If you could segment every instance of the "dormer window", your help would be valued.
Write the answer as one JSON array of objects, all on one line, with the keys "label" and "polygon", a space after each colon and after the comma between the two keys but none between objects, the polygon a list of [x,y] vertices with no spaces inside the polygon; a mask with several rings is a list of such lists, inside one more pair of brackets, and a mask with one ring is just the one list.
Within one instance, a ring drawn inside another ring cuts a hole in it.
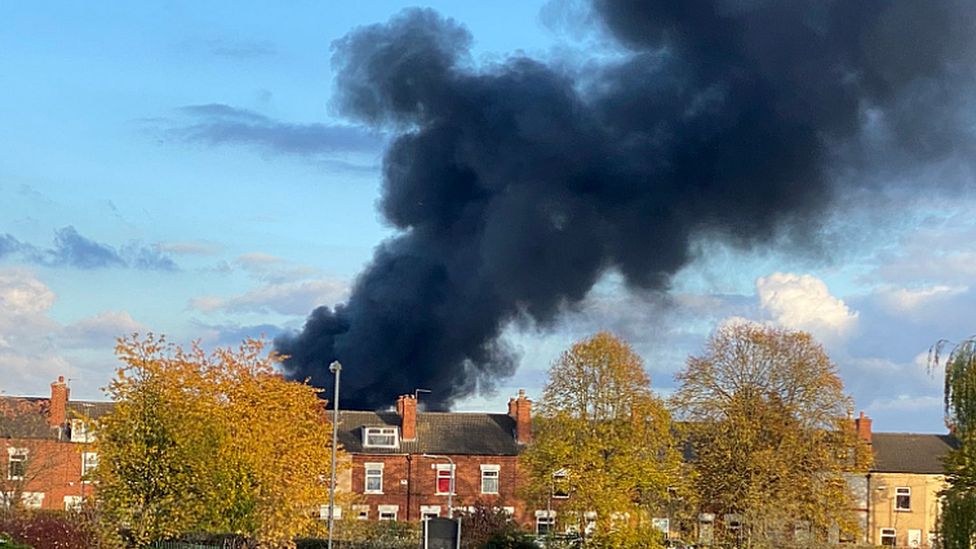
[{"label": "dormer window", "polygon": [[398,429],[394,427],[379,428],[375,427],[365,427],[363,431],[363,443],[364,447],[375,448],[398,448]]}]

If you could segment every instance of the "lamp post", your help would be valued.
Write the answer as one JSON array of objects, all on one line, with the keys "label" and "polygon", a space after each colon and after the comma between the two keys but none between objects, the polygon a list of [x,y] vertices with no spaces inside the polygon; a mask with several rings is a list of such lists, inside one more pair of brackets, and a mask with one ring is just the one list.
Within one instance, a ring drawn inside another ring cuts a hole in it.
[{"label": "lamp post", "polygon": [[456,468],[452,458],[446,455],[422,454],[422,457],[433,459],[445,459],[450,463],[451,471],[449,486],[448,499],[447,506],[448,504],[448,518],[453,520],[453,514],[452,497],[455,490],[455,482]]},{"label": "lamp post", "polygon": [[337,443],[339,416],[339,397],[340,379],[342,366],[339,361],[334,361],[330,364],[329,369],[335,376],[333,407],[333,426],[332,441],[331,464],[331,472],[328,524],[328,548],[332,549],[333,545],[334,519],[336,482],[337,482],[336,466],[337,452]]}]

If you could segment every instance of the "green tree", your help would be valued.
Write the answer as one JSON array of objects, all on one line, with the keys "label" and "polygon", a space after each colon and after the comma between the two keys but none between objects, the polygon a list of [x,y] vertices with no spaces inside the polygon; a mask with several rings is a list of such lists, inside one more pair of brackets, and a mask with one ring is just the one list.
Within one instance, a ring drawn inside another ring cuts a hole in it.
[{"label": "green tree", "polygon": [[284,380],[274,369],[275,356],[265,353],[261,342],[248,340],[237,350],[221,349],[209,354],[194,344],[188,351],[151,335],[120,340],[115,350],[122,364],[107,391],[116,403],[113,412],[103,417],[97,425],[97,449],[101,460],[96,470],[99,504],[111,521],[128,531],[137,545],[190,532],[226,532],[243,534],[267,546],[289,546],[296,535],[308,531],[314,522],[311,511],[327,500],[331,430],[321,401],[312,387]]},{"label": "green tree", "polygon": [[662,401],[653,394],[641,358],[625,343],[605,331],[575,344],[556,360],[549,371],[536,418],[533,444],[522,457],[528,474],[526,496],[539,505],[551,506],[553,493],[565,492],[568,498],[556,501],[558,528],[578,528],[585,540],[594,546],[623,547],[658,546],[661,536],[650,534],[652,515],[664,508],[670,486],[675,484],[681,461],[672,439],[670,417]]},{"label": "green tree", "polygon": [[955,345],[943,339],[930,350],[929,363],[932,369],[944,364],[944,404],[946,424],[955,435],[960,444],[958,448],[950,450],[945,462],[948,486],[942,493],[942,509],[939,532],[940,546],[945,549],[969,549],[976,544],[976,339],[970,339]]},{"label": "green tree", "polygon": [[818,343],[807,333],[742,322],[724,325],[710,338],[702,355],[690,357],[686,368],[676,376],[681,385],[671,401],[684,420],[693,455],[695,491],[703,512],[714,512],[722,528],[716,528],[716,535],[742,538],[735,541],[754,548],[801,540],[820,541],[833,529],[857,532],[845,472],[866,470],[869,452],[858,440],[847,417],[852,405],[834,366]]}]

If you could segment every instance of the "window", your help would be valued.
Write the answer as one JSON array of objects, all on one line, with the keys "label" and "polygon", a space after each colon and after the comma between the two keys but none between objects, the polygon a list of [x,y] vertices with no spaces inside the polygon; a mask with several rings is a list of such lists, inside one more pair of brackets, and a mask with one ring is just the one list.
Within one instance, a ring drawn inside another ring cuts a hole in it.
[{"label": "window", "polygon": [[70,441],[78,443],[89,443],[95,441],[95,437],[93,432],[88,427],[85,420],[81,419],[72,419],[70,423]]},{"label": "window", "polygon": [[911,489],[907,487],[896,487],[895,504],[895,511],[911,511]]},{"label": "window", "polygon": [[91,474],[97,466],[98,462],[98,455],[94,452],[84,452],[82,455],[82,479],[86,482],[90,482],[90,476]]},{"label": "window", "polygon": [[896,544],[896,530],[891,528],[882,528],[880,531],[880,540],[882,546],[890,546],[894,547]]},{"label": "window", "polygon": [[63,497],[64,507],[65,511],[80,511],[82,507],[83,500],[81,496],[73,495],[69,495]]},{"label": "window", "polygon": [[453,466],[449,464],[436,464],[436,494],[442,495],[451,493],[453,474]]},{"label": "window", "polygon": [[378,517],[380,521],[397,521],[398,505],[378,505]]},{"label": "window", "polygon": [[[329,504],[320,505],[319,512],[319,519],[328,521],[329,517]],[[342,508],[336,505],[334,513],[334,520],[340,520],[342,516]]]},{"label": "window", "polygon": [[537,510],[535,513],[536,519],[536,534],[542,536],[547,535],[554,530],[556,511]]},{"label": "window", "polygon": [[28,450],[24,448],[8,448],[8,457],[7,480],[24,480],[27,470]]},{"label": "window", "polygon": [[369,505],[353,505],[352,507],[353,511],[356,516],[357,520],[367,520],[369,513]]},{"label": "window", "polygon": [[28,509],[40,509],[42,505],[46,493],[38,492],[23,492],[21,495],[21,501],[24,507]]},{"label": "window", "polygon": [[384,463],[365,463],[365,483],[364,492],[368,494],[383,494],[383,473]]},{"label": "window", "polygon": [[552,474],[552,497],[558,499],[564,499],[569,497],[569,485],[567,471],[564,469],[560,469]]},{"label": "window", "polygon": [[422,520],[426,520],[431,518],[435,518],[440,516],[440,505],[420,505],[420,511]]},{"label": "window", "polygon": [[481,493],[486,494],[499,494],[499,479],[500,465],[481,465]]},{"label": "window", "polygon": [[396,427],[386,428],[376,428],[368,427],[364,429],[364,447],[391,448],[398,448],[398,431]]}]

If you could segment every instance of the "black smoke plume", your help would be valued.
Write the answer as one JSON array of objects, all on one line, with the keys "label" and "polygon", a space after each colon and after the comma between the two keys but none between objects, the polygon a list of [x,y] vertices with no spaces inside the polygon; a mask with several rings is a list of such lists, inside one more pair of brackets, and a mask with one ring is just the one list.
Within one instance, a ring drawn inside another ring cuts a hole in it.
[{"label": "black smoke plume", "polygon": [[543,326],[584,297],[601,275],[616,270],[635,289],[665,290],[673,273],[692,260],[695,240],[710,239],[745,247],[785,241],[800,245],[816,234],[821,218],[840,192],[837,174],[855,166],[907,166],[972,155],[975,3],[933,1],[595,0],[594,19],[621,45],[623,55],[575,75],[523,56],[498,65],[477,68],[467,56],[472,36],[460,25],[429,10],[407,10],[384,24],[358,28],[334,45],[339,110],[351,119],[395,134],[385,157],[381,213],[401,232],[379,246],[347,303],[313,310],[302,332],[275,341],[291,377],[331,386],[327,365],[334,359],[342,360],[344,405],[367,408],[387,406],[395,395],[422,387],[433,390],[428,404],[438,409],[514,373],[516,358],[498,337],[509,321],[527,318]]}]

